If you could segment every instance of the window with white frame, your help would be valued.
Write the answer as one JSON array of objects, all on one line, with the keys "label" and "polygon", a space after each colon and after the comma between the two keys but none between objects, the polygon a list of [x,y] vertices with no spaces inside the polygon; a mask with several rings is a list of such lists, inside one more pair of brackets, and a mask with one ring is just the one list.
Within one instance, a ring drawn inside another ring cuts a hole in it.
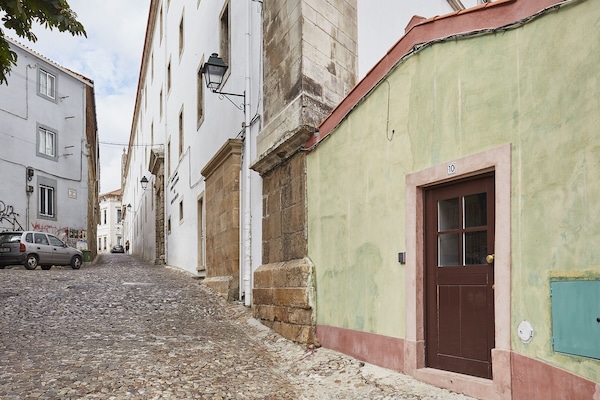
[{"label": "window with white frame", "polygon": [[55,100],[56,98],[56,76],[49,72],[43,69],[39,69],[38,82],[39,80],[39,94],[50,99]]},{"label": "window with white frame", "polygon": [[39,186],[39,215],[46,217],[55,217],[55,190],[53,187],[41,184]]},{"label": "window with white frame", "polygon": [[55,158],[56,156],[56,133],[44,127],[39,126],[38,129],[38,155],[40,155]]}]

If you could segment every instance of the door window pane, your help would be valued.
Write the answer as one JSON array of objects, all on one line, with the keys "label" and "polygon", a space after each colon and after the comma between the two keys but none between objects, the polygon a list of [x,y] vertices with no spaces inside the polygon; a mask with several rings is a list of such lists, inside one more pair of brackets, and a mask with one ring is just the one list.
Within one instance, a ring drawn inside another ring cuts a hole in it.
[{"label": "door window pane", "polygon": [[452,234],[443,234],[439,235],[438,242],[438,266],[455,266],[459,265],[459,233],[454,233]]},{"label": "door window pane", "polygon": [[477,265],[486,264],[487,248],[487,231],[480,231],[478,232],[469,232],[465,233],[465,254],[464,258],[465,262],[465,265]]},{"label": "door window pane", "polygon": [[469,195],[464,197],[464,216],[465,222],[464,227],[467,228],[485,226],[487,225],[486,198],[486,193],[478,193],[480,194]]},{"label": "door window pane", "polygon": [[459,228],[459,198],[452,198],[450,199],[442,200],[438,201],[438,230],[440,232]]}]

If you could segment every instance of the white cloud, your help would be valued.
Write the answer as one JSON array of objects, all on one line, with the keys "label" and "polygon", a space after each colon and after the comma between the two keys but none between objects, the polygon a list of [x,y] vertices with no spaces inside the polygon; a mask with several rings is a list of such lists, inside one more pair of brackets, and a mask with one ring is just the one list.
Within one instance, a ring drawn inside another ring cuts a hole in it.
[{"label": "white cloud", "polygon": [[[39,26],[33,28],[38,40],[34,43],[28,42],[7,30],[6,34],[22,42],[35,51],[61,65],[94,81],[96,100],[96,108],[100,145],[100,159],[101,175],[100,192],[104,193],[120,188],[120,169],[122,149],[128,143],[148,13],[150,1],[146,0],[69,0],[69,5],[78,14],[78,19],[86,29],[87,37],[73,36],[66,32],[51,31]],[[118,143],[123,145],[116,146],[107,143]]]}]

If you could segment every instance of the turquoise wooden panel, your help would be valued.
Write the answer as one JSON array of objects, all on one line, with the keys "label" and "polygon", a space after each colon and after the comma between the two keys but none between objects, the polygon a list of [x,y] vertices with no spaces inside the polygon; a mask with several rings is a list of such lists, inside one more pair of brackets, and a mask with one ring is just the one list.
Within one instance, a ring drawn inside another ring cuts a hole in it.
[{"label": "turquoise wooden panel", "polygon": [[550,281],[551,295],[553,342],[554,351],[575,355],[600,359],[600,280],[572,280],[568,281]]}]

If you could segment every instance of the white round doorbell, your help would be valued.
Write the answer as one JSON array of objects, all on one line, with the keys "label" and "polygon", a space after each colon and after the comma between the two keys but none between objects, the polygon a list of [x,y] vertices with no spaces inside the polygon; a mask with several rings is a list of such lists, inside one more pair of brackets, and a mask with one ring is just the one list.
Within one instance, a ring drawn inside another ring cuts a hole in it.
[{"label": "white round doorbell", "polygon": [[533,329],[531,325],[528,321],[522,321],[518,326],[518,335],[520,339],[523,343],[528,343],[532,340],[533,334]]}]

